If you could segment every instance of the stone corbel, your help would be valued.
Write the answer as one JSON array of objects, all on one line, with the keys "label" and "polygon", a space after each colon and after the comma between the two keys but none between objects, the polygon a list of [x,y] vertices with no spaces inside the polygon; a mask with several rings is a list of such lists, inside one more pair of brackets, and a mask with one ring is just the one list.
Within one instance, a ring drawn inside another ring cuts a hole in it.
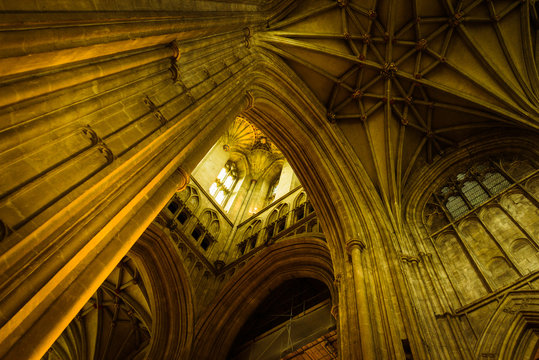
[{"label": "stone corbel", "polygon": [[214,262],[214,266],[217,272],[219,272],[224,268],[225,264],[226,263],[222,260],[215,260]]}]

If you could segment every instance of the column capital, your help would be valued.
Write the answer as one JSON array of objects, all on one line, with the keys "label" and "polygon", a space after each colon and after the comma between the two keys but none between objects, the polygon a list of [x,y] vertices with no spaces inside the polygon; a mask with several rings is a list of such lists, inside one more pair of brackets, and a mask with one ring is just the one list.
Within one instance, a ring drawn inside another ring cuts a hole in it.
[{"label": "column capital", "polygon": [[168,45],[172,50],[171,65],[169,69],[171,73],[173,82],[175,83],[180,82],[180,73],[179,62],[181,54],[177,40],[174,40]]},{"label": "column capital", "polygon": [[366,247],[366,246],[365,242],[361,240],[356,238],[351,238],[353,239],[349,239],[346,243],[347,252],[350,254],[356,247],[361,251],[363,251]]},{"label": "column capital", "polygon": [[173,52],[173,54],[172,56],[176,62],[179,61],[181,54],[178,42],[179,41],[175,40],[170,43],[169,44],[169,45]]},{"label": "column capital", "polygon": [[184,169],[182,167],[178,167],[176,171],[177,175],[179,175],[179,179],[176,191],[179,192],[179,191],[183,191],[186,187],[190,180],[190,176],[188,172]]},{"label": "column capital", "polygon": [[330,312],[331,314],[335,319],[336,320],[338,320],[339,311],[339,307],[338,304],[334,304],[331,308]]}]

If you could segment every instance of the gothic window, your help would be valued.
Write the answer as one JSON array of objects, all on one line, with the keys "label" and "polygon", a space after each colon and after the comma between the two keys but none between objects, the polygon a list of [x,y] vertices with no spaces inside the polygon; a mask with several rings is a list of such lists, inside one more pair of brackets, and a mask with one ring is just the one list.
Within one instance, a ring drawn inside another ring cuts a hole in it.
[{"label": "gothic window", "polygon": [[266,204],[271,204],[275,199],[279,182],[279,177],[276,177],[271,183],[269,187],[267,196],[266,200]]},{"label": "gothic window", "polygon": [[275,234],[275,227],[276,221],[278,217],[278,210],[274,210],[268,218],[266,229],[266,242],[270,240]]},{"label": "gothic window", "polygon": [[268,224],[266,227],[266,232],[265,241],[268,241],[286,228],[286,222],[289,210],[288,204],[280,204],[271,214],[268,219]]},{"label": "gothic window", "polygon": [[206,210],[202,215],[196,225],[191,234],[191,235],[196,242],[200,241],[200,245],[205,252],[209,247],[215,242],[219,235],[220,229],[220,225],[219,221],[218,216],[214,211],[210,210]]},{"label": "gothic window", "polygon": [[288,204],[284,204],[280,206],[279,211],[279,218],[276,225],[277,227],[277,232],[279,232],[283,231],[286,227],[286,222],[289,208]]},{"label": "gothic window", "polygon": [[232,191],[238,180],[238,173],[237,168],[235,163],[231,161],[228,161],[223,168],[219,173],[216,180],[210,187],[209,192],[221,206],[225,206],[226,202],[229,198],[232,192]]},{"label": "gothic window", "polygon": [[298,196],[295,201],[294,212],[294,221],[296,222],[304,218],[306,214],[306,196],[304,192],[303,192],[298,195]]},{"label": "gothic window", "polygon": [[448,179],[438,192],[433,195],[432,201],[442,207],[447,213],[450,219],[457,219],[474,209],[503,190],[511,185],[510,177],[501,170],[495,166],[494,162],[482,162],[471,167],[467,170],[459,173],[455,176]]},{"label": "gothic window", "polygon": [[257,244],[258,236],[259,235],[262,223],[259,219],[255,219],[249,226],[244,233],[242,242],[238,243],[238,248],[241,256],[247,251],[249,251],[255,248]]},{"label": "gothic window", "polygon": [[539,172],[535,163],[526,160],[510,158],[503,158],[474,163],[467,170],[457,172],[449,176],[438,190],[431,195],[423,211],[423,223],[444,267],[449,275],[461,302],[468,303],[517,281],[526,275],[539,269],[539,261],[536,255],[539,250]]},{"label": "gothic window", "polygon": [[185,225],[192,215],[194,211],[198,208],[199,200],[199,196],[198,192],[195,188],[191,186],[187,186],[182,192],[175,194],[166,207],[172,216],[172,219],[174,219],[182,225]]}]

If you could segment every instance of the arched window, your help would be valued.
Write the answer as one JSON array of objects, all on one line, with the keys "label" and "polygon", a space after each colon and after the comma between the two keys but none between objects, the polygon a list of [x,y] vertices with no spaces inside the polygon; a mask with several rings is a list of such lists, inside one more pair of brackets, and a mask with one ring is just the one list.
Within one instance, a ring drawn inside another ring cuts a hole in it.
[{"label": "arched window", "polygon": [[467,170],[459,173],[455,176],[448,179],[445,184],[440,190],[433,195],[433,202],[439,204],[447,213],[450,220],[457,219],[480,205],[511,185],[511,178],[493,162],[482,162],[471,167]]},{"label": "arched window", "polygon": [[295,201],[294,212],[294,221],[296,222],[304,218],[306,214],[306,205],[305,207],[306,200],[306,196],[304,192],[301,192],[297,197]]},{"label": "arched window", "polygon": [[210,187],[209,191],[210,193],[220,205],[224,207],[232,192],[238,180],[238,173],[236,164],[232,161],[228,161],[223,168],[219,173],[216,180]]},{"label": "arched window", "polygon": [[173,223],[175,222],[181,225],[185,225],[191,217],[198,207],[199,203],[199,197],[198,190],[192,186],[188,185],[184,190],[174,195],[166,207],[174,219]]},{"label": "arched window", "polygon": [[286,222],[289,210],[289,205],[285,203],[277,206],[268,218],[266,229],[266,233],[265,240],[267,242],[271,240],[275,236],[286,228]]},{"label": "arched window", "polygon": [[259,235],[262,223],[259,219],[255,219],[249,226],[244,233],[242,241],[238,245],[240,256],[247,252],[253,249],[257,246],[258,235]]},{"label": "arched window", "polygon": [[436,249],[462,303],[468,303],[517,281],[529,273],[539,269],[539,260],[536,255],[539,250],[539,174],[536,164],[527,160],[507,158],[500,158],[495,160],[481,161],[471,165],[466,171],[459,171],[448,177],[439,189],[432,194],[423,211],[423,223],[433,244]]}]

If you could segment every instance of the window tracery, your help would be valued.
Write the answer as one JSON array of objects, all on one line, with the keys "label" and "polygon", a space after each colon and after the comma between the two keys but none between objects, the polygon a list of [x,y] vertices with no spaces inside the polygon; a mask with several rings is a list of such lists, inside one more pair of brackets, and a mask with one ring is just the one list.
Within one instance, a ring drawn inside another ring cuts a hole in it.
[{"label": "window tracery", "polygon": [[267,223],[266,229],[265,242],[269,242],[273,237],[286,228],[286,223],[288,215],[289,209],[288,204],[284,203],[276,207],[268,218]]},{"label": "window tracery", "polygon": [[447,213],[449,220],[457,219],[480,205],[511,185],[510,178],[501,168],[491,161],[487,161],[475,165],[465,171],[459,173],[455,176],[448,179],[444,185],[433,196],[430,202],[442,207]]},{"label": "window tracery", "polygon": [[225,206],[226,202],[229,198],[238,180],[238,173],[236,164],[232,161],[228,161],[218,174],[217,178],[214,183],[210,187],[209,192],[221,206]]},{"label": "window tracery", "polygon": [[215,242],[219,235],[220,229],[219,217],[214,211],[207,209],[202,215],[191,233],[191,235],[196,242],[200,241],[200,245],[204,251],[207,251],[210,246]]},{"label": "window tracery", "polygon": [[462,303],[467,303],[517,281],[524,276],[539,269],[539,187],[539,174],[537,164],[527,160],[511,158],[501,158],[494,160],[480,161],[450,177],[431,195],[423,211],[423,223],[444,267],[448,273]]}]

